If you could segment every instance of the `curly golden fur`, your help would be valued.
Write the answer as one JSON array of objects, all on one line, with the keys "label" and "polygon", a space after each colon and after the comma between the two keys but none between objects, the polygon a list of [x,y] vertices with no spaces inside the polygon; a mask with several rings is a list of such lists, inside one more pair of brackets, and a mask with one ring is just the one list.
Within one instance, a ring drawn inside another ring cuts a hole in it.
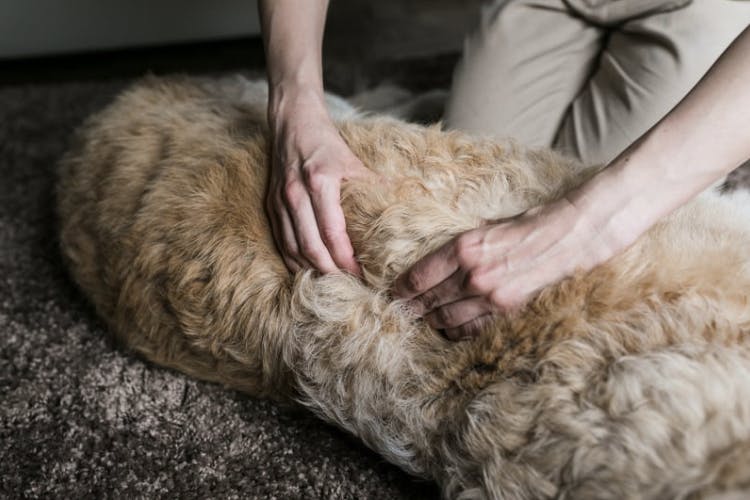
[{"label": "curly golden fur", "polygon": [[351,432],[388,459],[411,473],[438,480],[447,498],[598,499],[696,497],[750,487],[750,197],[740,192],[724,196],[708,191],[658,224],[625,252],[592,271],[578,274],[544,290],[516,315],[498,318],[473,341],[448,342],[388,294],[394,278],[427,252],[482,221],[510,217],[561,195],[593,172],[552,153],[405,123],[391,118],[362,116],[333,97],[330,104],[344,139],[366,166],[388,179],[380,185],[351,180],[342,191],[348,229],[365,274],[363,281],[345,274],[288,273],[273,244],[263,207],[269,159],[265,85],[242,80],[150,80],[136,85],[87,122],[61,167],[58,196],[62,248],[73,276],[119,339],[151,361],[255,395],[302,403],[323,418]]}]

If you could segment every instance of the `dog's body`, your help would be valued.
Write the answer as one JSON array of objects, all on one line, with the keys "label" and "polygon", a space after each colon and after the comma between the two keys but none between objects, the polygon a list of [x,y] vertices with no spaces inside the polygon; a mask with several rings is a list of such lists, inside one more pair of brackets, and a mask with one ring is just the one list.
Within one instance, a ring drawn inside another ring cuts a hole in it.
[{"label": "dog's body", "polygon": [[412,473],[437,479],[448,498],[669,498],[750,487],[750,198],[744,192],[723,196],[708,191],[657,225],[627,251],[589,273],[580,273],[544,291],[516,316],[499,318],[474,341],[449,343],[388,295],[393,279],[428,251],[485,220],[510,217],[556,197],[592,174],[555,155],[376,117],[363,118],[339,101],[331,101],[343,137],[364,164],[390,181],[378,184],[349,181],[342,192],[348,230],[365,273],[364,282],[343,274],[319,276],[311,272],[290,276],[273,245],[263,208],[269,157],[264,86],[238,79],[219,82],[149,80],[124,94],[114,104],[89,121],[63,165],[59,187],[62,246],[74,277],[116,334],[149,360],[256,395],[300,400],[319,415],[353,433],[390,460]]}]

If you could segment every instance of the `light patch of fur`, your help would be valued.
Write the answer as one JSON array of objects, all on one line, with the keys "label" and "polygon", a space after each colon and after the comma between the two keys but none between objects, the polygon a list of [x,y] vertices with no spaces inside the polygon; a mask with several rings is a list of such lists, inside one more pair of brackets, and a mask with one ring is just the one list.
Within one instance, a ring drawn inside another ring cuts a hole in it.
[{"label": "light patch of fur", "polygon": [[147,80],[130,89],[86,124],[61,167],[58,194],[62,249],[74,277],[120,340],[154,362],[255,395],[297,402],[355,435],[392,462],[414,474],[438,480],[447,498],[549,498],[602,499],[718,496],[750,487],[750,356],[747,339],[750,326],[750,198],[744,192],[721,196],[709,191],[658,224],[627,251],[590,272],[577,274],[543,291],[519,314],[498,318],[474,341],[450,343],[417,319],[387,292],[396,276],[426,253],[482,221],[510,217],[557,197],[594,173],[550,152],[418,126],[383,117],[363,117],[339,99],[330,101],[343,138],[366,166],[384,176],[381,184],[351,182],[344,186],[343,201],[350,235],[365,272],[364,281],[346,275],[288,274],[273,245],[263,208],[269,157],[264,85],[241,80]]}]

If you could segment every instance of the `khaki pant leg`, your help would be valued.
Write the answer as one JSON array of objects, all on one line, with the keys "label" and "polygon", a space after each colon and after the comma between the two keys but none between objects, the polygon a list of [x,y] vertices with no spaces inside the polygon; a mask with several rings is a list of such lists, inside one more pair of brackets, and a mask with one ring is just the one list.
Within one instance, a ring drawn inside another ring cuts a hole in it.
[{"label": "khaki pant leg", "polygon": [[568,107],[590,76],[603,43],[603,31],[580,18],[573,15],[563,0],[496,0],[485,5],[481,13],[479,27],[466,39],[463,57],[454,74],[453,86],[444,117],[447,126],[478,134],[513,137],[526,144],[537,146],[551,146]]},{"label": "khaki pant leg", "polygon": [[574,101],[563,122],[554,144],[555,148],[576,156],[588,164],[607,163],[660,119],[690,90],[729,44],[750,22],[750,2],[734,0],[696,0],[682,8],[629,20],[613,29],[595,72],[581,93]]}]

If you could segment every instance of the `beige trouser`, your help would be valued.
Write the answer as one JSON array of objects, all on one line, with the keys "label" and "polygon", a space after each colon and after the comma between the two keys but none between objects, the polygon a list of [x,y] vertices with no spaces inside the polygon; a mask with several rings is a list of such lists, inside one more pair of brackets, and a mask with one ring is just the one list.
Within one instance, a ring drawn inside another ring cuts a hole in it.
[{"label": "beige trouser", "polygon": [[514,137],[527,145],[552,147],[577,157],[589,164],[608,162],[667,113],[697,82],[726,47],[750,22],[750,0],[493,0],[483,7],[478,28],[466,41],[462,60],[456,70],[445,118],[446,126],[476,133]]}]

